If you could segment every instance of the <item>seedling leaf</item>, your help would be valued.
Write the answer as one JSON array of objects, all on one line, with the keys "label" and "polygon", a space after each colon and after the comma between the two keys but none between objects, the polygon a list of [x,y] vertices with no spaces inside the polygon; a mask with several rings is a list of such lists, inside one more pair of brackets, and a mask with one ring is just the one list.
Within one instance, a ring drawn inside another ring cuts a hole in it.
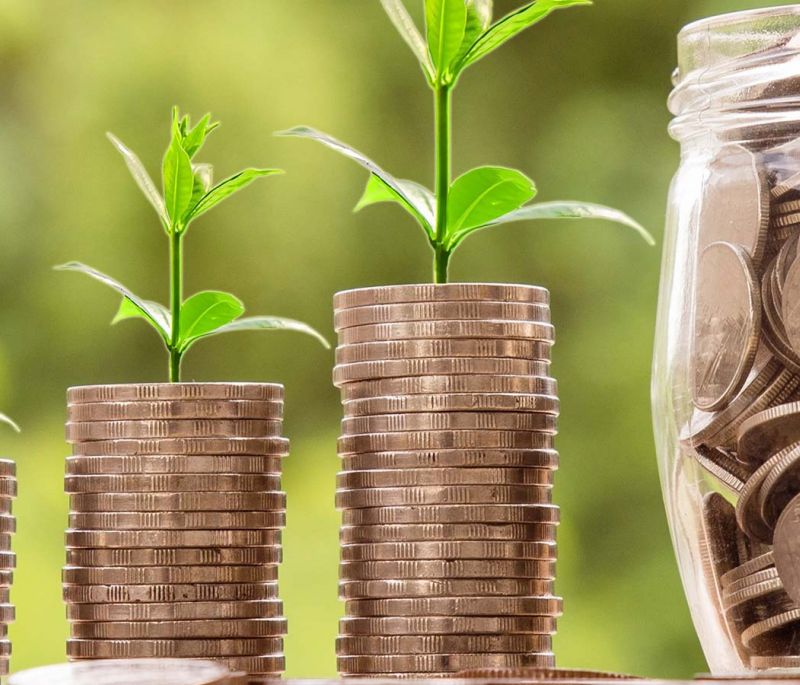
[{"label": "seedling leaf", "polygon": [[20,432],[20,428],[11,418],[4,414],[0,413],[0,423],[5,424],[11,427],[15,431],[19,433]]},{"label": "seedling leaf", "polygon": [[[373,174],[369,178],[363,195],[353,210],[357,212],[365,207],[384,202],[395,202],[408,211],[417,221],[431,240],[434,236],[432,228],[435,224],[435,197],[430,190],[421,185],[409,180],[397,180],[397,182],[404,191],[405,197],[401,195],[379,177]],[[413,203],[409,202],[406,198],[413,198]]]},{"label": "seedling leaf", "polygon": [[193,192],[194,178],[190,157],[183,148],[179,139],[174,137],[164,157],[162,173],[163,175],[164,195],[168,214],[173,225],[177,225],[183,218],[190,204]]},{"label": "seedling leaf", "polygon": [[192,196],[190,206],[194,207],[205,194],[209,191],[213,184],[213,167],[211,164],[204,163],[200,164],[193,164],[193,171],[194,175]]},{"label": "seedling leaf", "polygon": [[[129,299],[123,297],[118,310],[111,322],[112,326],[122,321],[132,319],[143,319],[150,323],[150,315],[142,310]],[[167,330],[171,330],[171,315],[168,309],[163,305],[157,302],[149,300],[142,300],[147,306],[148,313],[158,313],[158,320]]]},{"label": "seedling leaf", "polygon": [[239,172],[225,179],[211,189],[186,213],[185,225],[203,214],[233,194],[244,188],[258,178],[265,176],[285,173],[279,169],[257,169],[251,168]]},{"label": "seedling leaf", "polygon": [[461,46],[454,63],[458,63],[477,39],[488,29],[491,23],[493,8],[493,4],[492,0],[466,0],[466,24],[464,36]]},{"label": "seedling leaf", "polygon": [[459,53],[465,34],[467,19],[467,13],[465,0],[425,0],[426,20],[428,46],[431,58],[436,70],[436,81],[441,82],[453,61]]},{"label": "seedling leaf", "polygon": [[166,226],[169,221],[164,201],[151,178],[140,160],[136,154],[126,146],[115,136],[111,133],[107,132],[107,136],[116,149],[120,152],[132,176],[140,189],[156,211],[163,224]]},{"label": "seedling leaf", "polygon": [[229,293],[214,291],[203,291],[188,298],[181,306],[180,326],[178,348],[183,350],[189,347],[193,341],[208,334],[222,326],[230,323],[242,315],[245,309],[241,301]]},{"label": "seedling leaf", "polygon": [[535,196],[536,190],[533,181],[517,170],[501,167],[486,166],[474,169],[457,178],[451,186],[449,195],[447,231],[448,236],[455,236],[462,232],[488,223],[523,205]]},{"label": "seedling leaf", "polygon": [[116,280],[88,266],[78,262],[70,262],[56,267],[55,270],[72,271],[82,273],[108,286],[124,297],[141,312],[142,316],[159,334],[166,343],[169,339],[170,323],[169,317],[165,309],[159,305],[155,306],[149,301],[142,299]]},{"label": "seedling leaf", "polygon": [[206,114],[198,123],[197,125],[185,134],[181,144],[189,157],[193,158],[202,147],[205,142],[207,135],[217,127],[218,123],[210,124],[210,114]]},{"label": "seedling leaf", "polygon": [[431,60],[425,41],[401,0],[381,0],[382,5],[391,22],[417,58],[428,81],[433,84],[435,77],[435,68]]},{"label": "seedling leaf", "polygon": [[330,349],[330,343],[317,331],[307,324],[291,319],[268,316],[256,316],[239,319],[196,338],[191,343],[195,342],[202,337],[208,337],[231,332],[242,331],[289,330],[304,333],[316,338],[326,349]]}]

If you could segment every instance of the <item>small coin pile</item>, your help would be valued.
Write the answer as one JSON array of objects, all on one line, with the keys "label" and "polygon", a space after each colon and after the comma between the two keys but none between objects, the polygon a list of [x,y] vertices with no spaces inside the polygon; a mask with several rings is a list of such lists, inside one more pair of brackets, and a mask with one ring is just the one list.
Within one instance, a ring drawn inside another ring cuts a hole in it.
[{"label": "small coin pile", "polygon": [[552,639],[563,601],[554,595],[558,509],[550,498],[559,456],[553,447],[559,406],[555,381],[550,376],[550,351],[554,338],[547,290],[526,286],[452,284],[371,288],[340,293],[335,297],[335,326],[339,337],[333,381],[340,389],[345,412],[338,447],[342,468],[337,480],[337,506],[342,510],[340,592],[346,608],[337,643],[338,667],[343,676],[445,677],[463,669],[495,667],[553,667]]},{"label": "small coin pile", "polygon": [[15,617],[15,607],[11,604],[10,595],[16,558],[12,548],[12,537],[16,530],[16,520],[12,512],[12,503],[17,494],[16,466],[14,461],[7,459],[0,459],[0,676],[8,675],[10,668],[11,643],[8,637],[8,627]]},{"label": "small coin pile", "polygon": [[285,521],[286,495],[281,489],[281,461],[288,451],[288,440],[282,437],[283,387],[277,384],[210,384],[91,386],[73,388],[68,391],[67,441],[73,445],[73,456],[67,457],[65,487],[70,496],[69,528],[66,533],[67,563],[63,571],[63,589],[70,629],[67,652],[71,660],[168,657],[222,660],[232,669],[255,675],[279,675],[284,669],[283,640],[287,627],[277,583],[282,551],[281,534]]}]

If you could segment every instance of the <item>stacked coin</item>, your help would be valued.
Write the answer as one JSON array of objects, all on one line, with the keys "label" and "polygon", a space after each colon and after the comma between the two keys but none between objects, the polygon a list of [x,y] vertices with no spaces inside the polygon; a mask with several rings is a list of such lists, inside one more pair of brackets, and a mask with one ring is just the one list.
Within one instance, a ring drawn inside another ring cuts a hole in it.
[{"label": "stacked coin", "polygon": [[338,449],[342,464],[337,485],[337,506],[342,510],[340,596],[346,603],[337,646],[339,671],[344,675],[446,676],[467,668],[553,666],[552,639],[563,604],[553,593],[559,513],[550,496],[559,456],[554,448],[558,407],[556,382],[550,377],[550,349],[554,339],[547,290],[525,286],[454,284],[444,285],[380,287],[338,293],[335,299],[335,326],[339,335],[334,381],[341,391],[345,414]]},{"label": "stacked coin", "polygon": [[11,604],[10,592],[16,560],[15,555],[12,550],[12,537],[16,529],[16,520],[12,512],[12,502],[17,494],[16,465],[14,461],[7,459],[0,459],[0,676],[8,675],[10,667],[11,643],[8,637],[8,627],[15,617],[15,607]]},{"label": "stacked coin", "polygon": [[288,440],[282,437],[283,389],[279,384],[177,384],[159,385],[88,386],[69,389],[67,439],[73,445],[73,456],[67,458],[65,488],[70,496],[69,529],[66,534],[67,564],[62,574],[71,636],[66,647],[70,659],[173,657],[204,658],[224,661],[231,669],[257,675],[278,675],[284,670],[283,639],[287,626],[277,584],[287,495],[281,489],[281,462],[288,450]]}]

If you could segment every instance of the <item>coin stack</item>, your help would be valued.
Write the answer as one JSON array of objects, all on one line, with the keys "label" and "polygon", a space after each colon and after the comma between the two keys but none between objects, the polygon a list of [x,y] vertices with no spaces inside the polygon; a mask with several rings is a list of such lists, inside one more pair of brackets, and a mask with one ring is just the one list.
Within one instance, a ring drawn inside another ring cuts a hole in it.
[{"label": "coin stack", "polygon": [[223,660],[231,669],[255,675],[278,675],[284,670],[283,639],[287,627],[277,583],[287,496],[281,490],[281,462],[288,450],[288,440],[282,436],[283,386],[267,384],[155,384],[79,387],[68,390],[67,440],[73,445],[73,456],[67,458],[65,488],[70,496],[69,529],[66,534],[67,563],[62,575],[70,629],[67,651],[71,659],[174,657]]},{"label": "coin stack", "polygon": [[446,676],[467,668],[553,666],[552,639],[563,604],[553,593],[559,513],[550,496],[559,456],[554,448],[558,407],[556,382],[550,377],[550,349],[554,339],[547,291],[537,287],[478,284],[452,284],[369,288],[339,293],[335,298],[335,325],[339,338],[333,382],[340,388],[345,413],[338,450],[343,465],[337,481],[337,506],[342,510],[340,596],[346,604],[337,645],[339,671],[344,675],[425,677]]},{"label": "coin stack", "polygon": [[16,562],[16,557],[12,549],[12,537],[16,530],[16,520],[12,512],[12,503],[17,494],[16,465],[14,461],[7,459],[0,459],[0,676],[8,675],[10,667],[11,643],[8,637],[8,627],[15,617],[15,608],[10,602],[10,591],[13,579],[13,572]]}]

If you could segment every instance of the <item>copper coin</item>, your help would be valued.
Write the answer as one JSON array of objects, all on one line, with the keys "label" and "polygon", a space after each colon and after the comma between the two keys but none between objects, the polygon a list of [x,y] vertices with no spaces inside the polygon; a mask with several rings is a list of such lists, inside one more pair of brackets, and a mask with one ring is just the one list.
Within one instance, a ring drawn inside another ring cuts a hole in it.
[{"label": "copper coin", "polygon": [[261,529],[259,530],[90,530],[67,530],[65,535],[67,548],[136,548],[213,547],[217,546],[230,547],[262,546],[280,544],[282,531],[273,529]]},{"label": "copper coin", "polygon": [[283,420],[238,420],[188,419],[182,420],[101,421],[66,424],[66,438],[68,442],[100,441],[118,439],[189,438],[222,438],[233,437],[251,438],[280,437],[283,427]]},{"label": "copper coin", "polygon": [[343,468],[350,471],[429,468],[449,468],[514,467],[544,469],[556,469],[559,463],[558,454],[554,449],[519,449],[513,450],[488,448],[480,450],[462,449],[444,449],[354,454],[340,456]]},{"label": "copper coin", "polygon": [[745,603],[766,597],[779,592],[784,595],[783,586],[780,579],[773,579],[754,584],[736,592],[732,592],[723,596],[723,604],[727,612],[734,609]]},{"label": "copper coin", "polygon": [[506,431],[533,431],[555,433],[557,429],[557,419],[553,415],[538,413],[487,412],[433,412],[428,413],[392,414],[377,416],[346,418],[342,419],[342,433],[349,435],[401,432],[455,430]]},{"label": "copper coin", "polygon": [[434,540],[510,540],[527,541],[531,540],[554,541],[558,523],[495,524],[473,523],[452,524],[418,524],[343,526],[340,532],[340,543],[345,544],[394,541],[400,542]]},{"label": "copper coin", "polygon": [[744,578],[734,582],[723,588],[722,596],[726,597],[746,589],[751,588],[764,582],[779,579],[778,573],[774,566],[754,573]]},{"label": "copper coin", "polygon": [[[282,619],[256,618],[252,619],[241,618],[237,619],[176,620],[158,621],[73,622],[70,626],[71,638],[99,640],[158,639],[174,640],[179,639],[236,639],[280,636],[284,634],[283,626],[286,622]],[[282,643],[276,639],[270,651],[282,651]]]},{"label": "copper coin", "polygon": [[543,342],[553,342],[555,338],[554,327],[548,323],[501,320],[442,320],[438,321],[422,321],[364,325],[345,329],[339,332],[339,342],[346,345],[370,342],[417,339],[446,338],[460,338],[519,339]]},{"label": "copper coin", "polygon": [[277,580],[277,565],[265,566],[221,566],[217,567],[199,566],[123,567],[86,567],[66,566],[62,571],[62,582],[66,584],[89,585],[111,585],[128,584],[139,585],[201,583],[253,583]]},{"label": "copper coin", "polygon": [[69,388],[66,393],[69,404],[84,403],[131,401],[184,400],[230,400],[279,401],[283,399],[284,390],[282,385],[261,383],[157,383],[149,384],[107,385],[81,386]]},{"label": "copper coin", "polygon": [[16,497],[17,493],[17,482],[15,478],[9,477],[4,478],[0,478],[0,496],[2,496],[3,512],[6,513],[6,510],[10,510],[10,498]]},{"label": "copper coin", "polygon": [[552,651],[552,639],[550,635],[534,634],[525,635],[521,634],[504,636],[496,635],[468,635],[462,636],[448,635],[362,636],[339,637],[336,642],[337,654],[343,655],[352,654],[365,655],[447,653],[473,654],[478,653],[519,653]]},{"label": "copper coin", "polygon": [[550,616],[425,616],[405,617],[395,616],[393,617],[347,617],[339,620],[340,631],[344,635],[392,635],[425,634],[515,634],[521,633],[555,634],[558,619]]},{"label": "copper coin", "polygon": [[[741,639],[747,649],[758,650],[767,637],[779,630],[784,630],[790,626],[797,628],[797,624],[800,622],[800,609],[791,609],[757,622],[749,626],[742,632]],[[774,645],[773,648],[781,649],[779,645]]]},{"label": "copper coin", "polygon": [[142,622],[165,621],[189,621],[253,618],[271,619],[278,627],[274,634],[282,632],[287,622],[282,618],[283,610],[283,602],[277,599],[260,600],[219,602],[201,602],[135,603],[71,604],[67,606],[67,617],[70,621],[85,622]]},{"label": "copper coin", "polygon": [[723,450],[718,448],[709,449],[699,446],[694,449],[693,455],[698,464],[719,481],[737,494],[741,493],[744,483],[750,474],[750,470],[745,467],[733,457]]},{"label": "copper coin", "polygon": [[555,579],[555,560],[452,560],[379,561],[351,562],[341,562],[340,567],[340,579],[345,580],[379,580],[388,578],[401,579],[432,578],[524,578]]},{"label": "copper coin", "polygon": [[399,359],[446,357],[510,358],[538,360],[550,360],[551,345],[543,342],[522,340],[486,339],[440,339],[374,342],[340,346],[336,350],[336,364],[345,364],[359,362]]},{"label": "copper coin", "polygon": [[466,486],[429,486],[410,488],[376,488],[356,490],[336,490],[336,507],[343,509],[401,506],[405,505],[456,504],[550,504],[552,499],[552,486]]},{"label": "copper coin", "polygon": [[0,458],[0,477],[16,477],[16,463],[10,459]]},{"label": "copper coin", "polygon": [[102,456],[169,455],[181,454],[186,455],[220,455],[283,456],[288,455],[289,441],[285,438],[172,438],[105,440],[74,445],[72,450],[84,457]]},{"label": "copper coin", "polygon": [[157,548],[119,549],[112,548],[100,549],[66,549],[67,565],[82,566],[169,566],[188,565],[195,566],[218,565],[248,565],[275,564],[281,562],[281,547],[276,545],[257,547]]},{"label": "copper coin", "polygon": [[105,402],[72,404],[68,406],[68,418],[70,422],[112,421],[131,420],[199,419],[280,419],[283,415],[283,401],[265,401],[230,400],[180,401],[172,401]]},{"label": "copper coin", "polygon": [[410,672],[423,674],[428,671],[456,671],[468,668],[484,667],[527,666],[550,667],[554,665],[554,656],[549,652],[517,654],[433,654],[362,656],[338,656],[337,667],[339,671],[365,674],[375,672]]},{"label": "copper coin", "polygon": [[421,468],[408,470],[391,469],[383,470],[363,470],[359,471],[349,470],[341,472],[337,475],[337,487],[342,489],[396,487],[401,486],[456,485],[478,484],[491,485],[552,485],[554,471],[550,469],[516,468],[437,468],[427,469]]},{"label": "copper coin", "polygon": [[69,524],[71,528],[86,530],[162,530],[166,529],[177,530],[225,530],[242,529],[246,530],[265,529],[279,529],[285,527],[286,517],[284,511],[137,511],[129,512],[77,512],[69,514]]},{"label": "copper coin", "polygon": [[69,493],[148,492],[205,492],[220,491],[234,492],[241,491],[252,492],[281,490],[281,475],[252,474],[127,474],[125,475],[101,475],[69,476],[65,477],[65,491]]},{"label": "copper coin", "polygon": [[9,545],[5,543],[10,543],[10,538],[7,534],[16,532],[16,519],[13,515],[7,514],[0,514],[0,549]]},{"label": "copper coin", "polygon": [[564,681],[645,680],[637,676],[608,672],[557,668],[547,669],[521,668],[510,668],[508,669],[475,669],[458,673],[456,677],[463,678],[492,679],[504,679],[523,680],[535,682],[548,681]]},{"label": "copper coin", "polygon": [[193,582],[189,584],[103,585],[66,585],[62,587],[63,599],[70,604],[144,603],[240,601],[271,599],[277,597],[277,582],[243,583],[203,583]]},{"label": "copper coin", "polygon": [[556,505],[540,504],[503,504],[487,505],[444,505],[438,506],[414,505],[390,507],[379,507],[364,509],[345,509],[342,513],[343,526],[379,525],[414,523],[418,524],[469,523],[522,523],[559,522],[559,509]]},{"label": "copper coin", "polygon": [[339,583],[339,597],[345,600],[356,599],[403,598],[428,597],[468,597],[493,596],[506,597],[532,595],[540,596],[553,594],[554,581],[550,580],[533,579],[498,578],[500,579],[441,579],[346,581]]},{"label": "copper coin", "polygon": [[282,648],[282,638],[262,638],[245,639],[203,639],[192,640],[188,639],[170,640],[166,639],[108,640],[68,639],[67,644],[67,657],[72,658],[153,658],[166,656],[204,658],[216,656],[257,655],[274,651],[279,653]]},{"label": "copper coin", "polygon": [[448,616],[515,615],[561,616],[564,601],[558,597],[491,597],[431,597],[409,598],[369,599],[349,600],[345,602],[345,610],[348,616],[415,616],[444,615]]},{"label": "copper coin", "polygon": [[[800,667],[800,656],[752,656],[749,663],[751,668],[760,670],[777,669],[795,669]],[[786,673],[788,674],[774,673],[770,673],[768,679],[796,679],[796,674]],[[759,678],[764,678],[764,674],[759,674]]]},{"label": "copper coin", "polygon": [[734,568],[721,577],[723,587],[728,586],[734,582],[741,580],[754,573],[767,568],[774,564],[774,558],[772,550],[760,555]]},{"label": "copper coin", "polygon": [[381,379],[414,377],[440,375],[446,376],[459,375],[484,375],[495,376],[499,375],[520,376],[547,376],[550,371],[550,363],[546,361],[534,361],[523,359],[495,358],[476,358],[457,357],[453,358],[425,358],[401,360],[368,361],[336,366],[333,371],[333,383],[338,387],[346,384]]},{"label": "copper coin", "polygon": [[7,570],[11,570],[15,568],[16,564],[16,553],[9,551],[0,551],[0,569]]},{"label": "copper coin", "polygon": [[344,401],[343,405],[345,416],[349,417],[407,413],[444,411],[455,412],[473,411],[512,412],[538,412],[558,415],[560,407],[558,397],[550,395],[541,395],[502,393],[456,393],[452,394],[413,395],[367,398],[359,400]]},{"label": "copper coin", "polygon": [[[250,676],[246,679],[252,684],[253,683],[252,676],[255,674],[264,674],[277,675],[285,669],[285,656],[282,654],[269,654],[271,655],[247,656],[229,656],[224,658],[224,662],[232,669],[238,671],[246,672]],[[269,678],[269,680],[274,680],[274,678]]]},{"label": "copper coin", "polygon": [[66,470],[68,475],[113,475],[128,474],[151,475],[166,473],[173,474],[257,474],[280,475],[282,468],[282,456],[201,455],[136,455],[134,456],[71,456],[66,458]]},{"label": "copper coin", "polygon": [[521,541],[464,541],[452,540],[444,541],[389,542],[350,544],[341,547],[341,561],[442,559],[556,559],[557,549],[554,543]]},{"label": "copper coin", "polygon": [[453,283],[449,284],[428,284],[383,286],[355,289],[338,292],[334,297],[334,306],[336,310],[362,306],[411,302],[452,301],[474,301],[487,300],[512,302],[549,303],[549,290],[536,286],[476,283]]},{"label": "copper coin", "polygon": [[342,436],[336,441],[339,455],[393,451],[409,451],[439,449],[554,449],[554,437],[551,433],[526,431],[510,431],[452,430],[454,431],[440,430],[442,431],[378,433]]},{"label": "copper coin", "polygon": [[70,495],[70,505],[73,510],[79,512],[149,512],[162,511],[166,513],[185,514],[196,511],[223,511],[240,512],[282,510],[286,509],[286,493],[281,491],[268,492],[207,492],[143,493],[83,493]]},{"label": "copper coin", "polygon": [[512,393],[558,395],[556,380],[548,377],[512,376],[485,376],[468,374],[460,376],[446,375],[420,376],[413,377],[384,379],[348,384],[342,387],[341,394],[343,402],[360,399],[390,396],[466,393]]},{"label": "copper coin", "polygon": [[752,463],[762,463],[777,452],[791,444],[800,440],[800,420],[800,402],[792,402],[767,408],[750,417],[739,426],[738,433],[738,456],[741,460]]}]

